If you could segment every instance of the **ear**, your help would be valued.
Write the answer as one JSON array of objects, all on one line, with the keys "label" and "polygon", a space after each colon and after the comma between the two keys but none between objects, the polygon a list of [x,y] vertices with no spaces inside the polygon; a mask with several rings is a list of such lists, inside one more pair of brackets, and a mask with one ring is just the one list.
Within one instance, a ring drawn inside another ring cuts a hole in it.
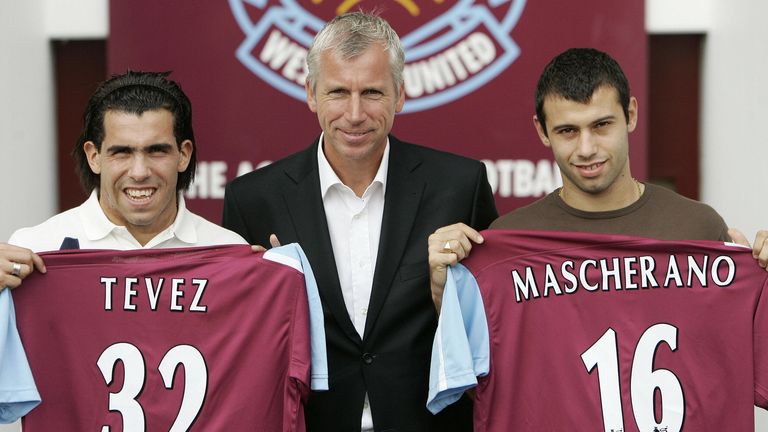
[{"label": "ear", "polygon": [[311,87],[309,80],[306,80],[305,85],[306,92],[307,96],[307,103],[309,107],[310,110],[315,113],[317,112],[317,105],[316,100],[314,95],[314,91]]},{"label": "ear", "polygon": [[179,161],[177,166],[177,170],[179,173],[184,172],[187,168],[189,164],[194,148],[193,144],[191,140],[184,140],[179,147],[180,155]]},{"label": "ear", "polygon": [[83,144],[83,149],[87,159],[92,172],[96,174],[100,174],[101,166],[100,153],[95,144],[91,141],[88,141]]},{"label": "ear", "polygon": [[550,141],[545,132],[544,127],[541,123],[536,115],[534,115],[533,118],[534,125],[536,129],[538,135],[542,143],[547,147],[551,147]]},{"label": "ear", "polygon": [[636,128],[638,117],[638,103],[635,97],[631,97],[629,103],[627,112],[628,114],[628,131],[633,132]]},{"label": "ear", "polygon": [[396,104],[396,108],[395,112],[400,113],[404,107],[405,97],[404,84],[401,84],[399,89],[397,102]]}]

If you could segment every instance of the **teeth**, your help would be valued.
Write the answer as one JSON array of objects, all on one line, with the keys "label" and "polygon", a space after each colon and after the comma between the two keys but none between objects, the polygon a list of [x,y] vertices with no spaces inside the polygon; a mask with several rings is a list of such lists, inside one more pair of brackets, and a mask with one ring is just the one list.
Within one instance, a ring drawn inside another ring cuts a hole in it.
[{"label": "teeth", "polygon": [[153,190],[149,189],[145,189],[139,190],[132,189],[130,190],[126,190],[126,193],[132,198],[142,198],[149,197],[153,194]]}]

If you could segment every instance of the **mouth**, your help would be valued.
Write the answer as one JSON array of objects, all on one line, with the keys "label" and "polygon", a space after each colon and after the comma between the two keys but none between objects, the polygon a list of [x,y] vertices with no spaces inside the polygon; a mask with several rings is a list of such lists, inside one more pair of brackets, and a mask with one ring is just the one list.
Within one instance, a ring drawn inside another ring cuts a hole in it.
[{"label": "mouth", "polygon": [[155,192],[157,188],[127,188],[123,190],[125,194],[131,201],[138,203],[142,203],[147,202],[151,199]]},{"label": "mouth", "polygon": [[599,174],[605,164],[605,160],[600,162],[596,162],[588,165],[574,165],[578,170],[582,176],[589,177],[593,177]]},{"label": "mouth", "polygon": [[359,140],[366,137],[371,131],[369,130],[346,130],[340,129],[340,132],[348,139],[353,141],[355,140]]}]

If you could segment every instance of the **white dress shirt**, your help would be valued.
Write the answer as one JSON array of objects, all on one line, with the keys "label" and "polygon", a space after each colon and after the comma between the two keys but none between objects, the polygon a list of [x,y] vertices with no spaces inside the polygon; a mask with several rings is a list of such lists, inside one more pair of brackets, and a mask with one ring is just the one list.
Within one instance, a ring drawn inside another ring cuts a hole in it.
[{"label": "white dress shirt", "polygon": [[[360,337],[364,337],[364,332],[379,244],[383,213],[389,153],[389,142],[386,143],[382,160],[373,181],[366,189],[361,197],[357,196],[352,189],[342,183],[324,155],[322,134],[318,146],[318,163],[321,192],[339,280],[347,311]],[[374,430],[368,398],[366,394],[361,422],[361,430],[365,432]]]},{"label": "white dress shirt", "polygon": [[20,229],[13,233],[8,243],[27,248],[37,252],[59,250],[65,237],[77,239],[81,249],[107,249],[122,250],[158,248],[172,248],[229,244],[246,244],[245,240],[237,234],[210,222],[203,218],[187,210],[183,196],[179,196],[176,218],[172,224],[149,241],[146,245],[142,246],[125,227],[116,225],[107,218],[99,204],[97,191],[95,189],[86,201],[79,206],[58,214],[36,226]]}]

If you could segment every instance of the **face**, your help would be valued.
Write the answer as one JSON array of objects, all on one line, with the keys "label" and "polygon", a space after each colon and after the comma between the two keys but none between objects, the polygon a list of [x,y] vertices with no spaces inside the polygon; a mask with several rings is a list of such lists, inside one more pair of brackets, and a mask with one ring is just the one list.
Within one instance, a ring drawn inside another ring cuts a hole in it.
[{"label": "face", "polygon": [[[616,90],[605,86],[597,89],[588,103],[584,104],[553,96],[547,97],[544,102],[544,109],[547,131],[546,135],[538,119],[534,116],[534,121],[538,134],[544,145],[552,148],[554,156],[563,176],[564,190],[571,194],[580,194],[595,197],[601,197],[620,191],[628,190],[634,192],[634,183],[630,173],[628,153],[628,134],[635,129],[637,120],[637,100],[631,97],[628,111],[629,119],[625,118]],[[630,184],[632,188],[627,189],[626,184]]]},{"label": "face", "polygon": [[176,189],[178,174],[186,170],[193,150],[192,142],[187,140],[177,145],[173,130],[173,115],[169,110],[160,109],[143,112],[142,116],[118,111],[108,111],[104,118],[105,135],[100,152],[91,140],[83,144],[92,172],[100,175],[99,202],[106,215],[114,224],[126,227],[140,243],[144,244],[157,234],[172,224],[175,218],[177,209],[177,194]]},{"label": "face", "polygon": [[307,84],[307,97],[309,108],[317,114],[324,136],[324,150],[326,157],[332,166],[337,169],[348,164],[373,165],[378,166],[383,153],[387,137],[392,127],[395,113],[401,112],[404,102],[404,87],[395,88],[389,63],[389,54],[379,45],[372,45],[361,55],[350,60],[343,60],[336,52],[326,51],[321,54],[319,61],[319,71],[314,90]]}]

